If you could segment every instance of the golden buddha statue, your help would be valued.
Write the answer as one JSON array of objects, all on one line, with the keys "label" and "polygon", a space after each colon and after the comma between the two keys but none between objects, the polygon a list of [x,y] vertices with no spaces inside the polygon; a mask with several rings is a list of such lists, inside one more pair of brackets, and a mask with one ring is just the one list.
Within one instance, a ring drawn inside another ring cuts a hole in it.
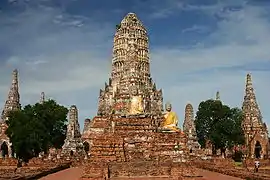
[{"label": "golden buddha statue", "polygon": [[134,115],[143,114],[144,112],[143,104],[143,100],[141,96],[139,94],[138,96],[138,91],[136,87],[132,87],[131,90],[131,99],[130,103],[129,112],[128,114],[130,115]]},{"label": "golden buddha statue", "polygon": [[177,132],[181,132],[181,130],[177,127],[178,123],[178,118],[176,113],[170,110],[172,110],[172,105],[170,103],[166,103],[165,106],[166,111],[164,115],[165,121],[163,123],[163,128],[166,129]]}]

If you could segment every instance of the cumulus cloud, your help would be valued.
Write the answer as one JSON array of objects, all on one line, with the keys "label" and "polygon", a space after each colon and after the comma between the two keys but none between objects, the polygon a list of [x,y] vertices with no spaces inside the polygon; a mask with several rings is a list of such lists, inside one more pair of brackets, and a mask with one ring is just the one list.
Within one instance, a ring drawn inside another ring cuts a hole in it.
[{"label": "cumulus cloud", "polygon": [[[40,92],[44,91],[48,97],[54,98],[62,104],[69,106],[73,104],[77,104],[79,109],[88,109],[90,113],[93,113],[97,103],[95,98],[85,98],[86,103],[78,103],[75,99],[82,99],[80,94],[75,93],[84,91],[85,96],[98,95],[98,88],[102,87],[109,74],[110,66],[110,62],[109,58],[111,44],[107,42],[112,33],[114,26],[110,28],[106,28],[107,24],[100,24],[93,21],[89,18],[76,16],[71,16],[61,11],[61,9],[41,6],[35,7],[29,6],[27,10],[22,11],[21,13],[7,13],[0,17],[1,26],[0,35],[0,45],[8,54],[5,56],[0,56],[1,66],[1,76],[0,80],[1,100],[2,107],[7,95],[8,90],[11,82],[11,70],[17,67],[19,71],[21,99],[23,104],[38,102]],[[87,116],[87,112],[80,117]]]},{"label": "cumulus cloud", "polygon": [[[269,59],[270,55],[269,51],[270,43],[268,33],[270,23],[266,16],[265,6],[254,6],[242,1],[230,1],[235,6],[240,4],[242,8],[225,8],[229,5],[219,3],[208,5],[185,4],[176,0],[167,2],[176,3],[172,8],[163,6],[167,9],[161,18],[166,18],[176,12],[203,12],[206,19],[210,19],[212,23],[198,23],[195,17],[188,27],[181,27],[179,32],[165,33],[172,28],[166,28],[159,34],[160,29],[154,29],[155,25],[147,26],[151,37],[168,36],[168,38],[175,38],[185,36],[191,37],[191,46],[184,43],[180,40],[172,45],[167,43],[158,45],[150,44],[152,76],[158,86],[164,90],[164,101],[171,101],[181,120],[183,120],[185,104],[190,101],[196,109],[200,101],[210,98],[214,98],[216,91],[220,91],[222,101],[232,106],[241,106],[244,90],[245,76],[248,71],[252,73],[258,101],[266,121],[270,123],[270,114],[266,111],[267,104],[270,100],[266,93],[270,88],[269,80],[265,78],[270,76],[269,68],[258,68],[270,66]],[[22,104],[38,102],[40,92],[44,91],[48,98],[54,98],[62,104],[68,106],[76,104],[79,110],[81,127],[82,129],[84,117],[92,117],[96,114],[99,89],[103,87],[110,74],[111,64],[111,50],[115,25],[120,21],[122,17],[117,17],[113,20],[104,19],[82,14],[71,14],[64,10],[63,6],[52,6],[49,1],[33,1],[25,3],[20,11],[0,13],[0,89],[1,96],[0,100],[2,108],[10,85],[11,71],[15,68],[19,68],[20,89]],[[153,18],[157,8],[146,16],[140,16],[142,8],[138,8],[136,12],[142,21]],[[161,26],[164,22],[156,17],[155,23]],[[109,12],[124,12],[119,8]],[[18,3],[12,3],[11,9],[16,8]],[[183,22],[172,22],[177,26]],[[114,13],[118,16],[124,16],[124,14]]]}]

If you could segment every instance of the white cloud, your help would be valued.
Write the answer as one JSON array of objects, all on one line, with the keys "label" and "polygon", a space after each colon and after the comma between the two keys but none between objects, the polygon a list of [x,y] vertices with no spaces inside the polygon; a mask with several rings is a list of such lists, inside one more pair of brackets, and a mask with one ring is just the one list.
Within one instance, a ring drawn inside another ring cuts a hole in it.
[{"label": "white cloud", "polygon": [[[20,14],[2,17],[0,16],[1,25],[4,27],[0,29],[0,34],[5,34],[0,37],[1,45],[5,44],[11,55],[6,58],[1,56],[2,65],[0,68],[1,79],[0,77],[1,108],[7,96],[11,81],[11,73],[13,69],[18,68],[19,72],[21,101],[23,105],[29,103],[34,103],[38,101],[40,94],[43,90],[48,98],[54,98],[62,104],[69,106],[76,103],[78,107],[85,114],[80,114],[81,119],[91,116],[96,109],[96,99],[90,96],[91,94],[98,95],[98,89],[103,87],[103,85],[109,75],[110,65],[110,60],[106,61],[110,53],[111,44],[107,42],[109,37],[112,33],[114,26],[107,28],[107,23],[101,24],[97,23],[88,18],[63,14],[60,9],[39,7],[38,9],[34,9],[30,8]],[[75,93],[84,91],[83,94]],[[86,102],[78,102],[83,99]],[[54,22],[57,18],[57,23]]]},{"label": "white cloud", "polygon": [[181,31],[182,33],[193,32],[200,33],[204,33],[208,31],[209,29],[205,26],[193,25],[192,27],[184,29]]}]

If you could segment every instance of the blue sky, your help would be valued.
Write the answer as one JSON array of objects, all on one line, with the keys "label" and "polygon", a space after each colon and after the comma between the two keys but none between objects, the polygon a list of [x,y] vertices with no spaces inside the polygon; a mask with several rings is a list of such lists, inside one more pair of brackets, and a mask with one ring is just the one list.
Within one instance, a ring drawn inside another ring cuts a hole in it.
[{"label": "blue sky", "polygon": [[139,0],[128,1],[124,0],[91,0],[0,0],[0,100],[2,108],[11,82],[11,71],[15,68],[19,69],[21,101],[23,105],[38,102],[41,91],[45,92],[47,98],[51,98],[68,107],[74,104],[78,106],[81,129],[85,118],[92,118],[96,115],[99,90],[109,78],[111,63],[112,44],[115,27],[128,12],[135,12],[148,30],[150,40],[151,68],[152,76],[158,87],[163,89],[164,101],[169,101],[173,104],[173,108],[178,114],[181,123],[183,122],[185,105],[190,102],[196,110],[200,101],[215,97],[216,91],[220,91],[222,101],[227,105],[241,107],[243,100],[246,74],[251,72],[258,102],[265,122],[270,123],[269,97],[270,84],[269,80],[270,72],[270,38],[269,34],[270,24],[270,2],[266,0],[247,1],[241,0]]}]

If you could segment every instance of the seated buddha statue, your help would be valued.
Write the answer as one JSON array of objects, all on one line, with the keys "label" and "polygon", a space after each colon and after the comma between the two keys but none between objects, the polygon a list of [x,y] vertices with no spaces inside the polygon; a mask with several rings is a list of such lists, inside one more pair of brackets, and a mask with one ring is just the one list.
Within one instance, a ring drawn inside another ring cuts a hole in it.
[{"label": "seated buddha statue", "polygon": [[167,129],[171,131],[180,132],[181,132],[179,128],[177,127],[178,123],[178,118],[176,113],[170,110],[172,110],[172,105],[170,103],[166,103],[165,106],[166,111],[164,115],[165,121],[164,119],[163,126],[161,126],[165,129]]},{"label": "seated buddha statue", "polygon": [[143,104],[143,100],[141,96],[139,95],[138,94],[138,89],[136,87],[132,87],[130,92],[131,94],[131,99],[130,103],[129,110],[128,114],[131,115],[136,115],[143,114],[144,112]]}]

